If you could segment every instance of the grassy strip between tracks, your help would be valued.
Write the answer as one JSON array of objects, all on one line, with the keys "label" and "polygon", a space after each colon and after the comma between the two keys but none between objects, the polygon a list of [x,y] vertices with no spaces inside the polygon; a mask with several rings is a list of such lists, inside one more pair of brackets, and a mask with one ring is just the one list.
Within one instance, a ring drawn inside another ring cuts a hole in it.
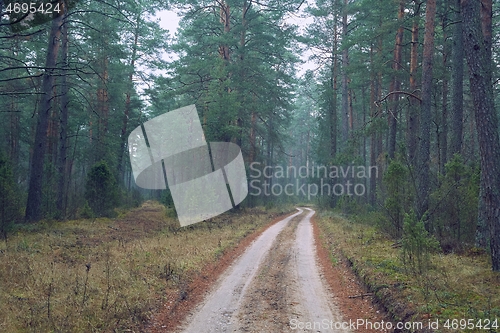
[{"label": "grassy strip between tracks", "polygon": [[[471,253],[464,255],[435,253],[430,256],[430,268],[425,272],[416,274],[403,264],[401,258],[401,250],[394,241],[373,226],[349,220],[329,211],[318,212],[317,221],[321,231],[321,236],[330,247],[331,259],[334,264],[342,260],[347,260],[355,273],[367,286],[372,293],[375,301],[383,305],[396,322],[422,322],[427,329],[429,322],[439,322],[439,328],[434,332],[500,332],[500,274],[491,271],[486,254]],[[499,329],[493,327],[496,319]],[[485,329],[488,322],[491,329]]]},{"label": "grassy strip between tracks", "polygon": [[266,211],[262,209],[243,209],[236,213],[227,213],[205,222],[182,228],[163,206],[154,202],[148,202],[116,219],[81,220],[62,222],[48,222],[25,226],[9,237],[7,242],[0,243],[0,332],[131,332],[140,330],[163,301],[165,294],[175,292],[179,294],[179,299],[187,297],[185,288],[205,265],[216,262],[226,250],[233,248],[246,236],[268,224],[272,219],[280,214],[282,210]]}]

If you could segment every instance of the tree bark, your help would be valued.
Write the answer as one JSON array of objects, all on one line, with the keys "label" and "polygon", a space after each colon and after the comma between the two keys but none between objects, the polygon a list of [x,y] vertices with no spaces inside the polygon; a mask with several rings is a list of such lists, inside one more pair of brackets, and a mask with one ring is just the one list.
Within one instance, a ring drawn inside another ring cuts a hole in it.
[{"label": "tree bark", "polygon": [[[418,109],[419,105],[415,99],[411,98],[410,101],[407,136],[408,157],[410,165],[414,166],[415,164],[417,148],[417,136],[419,125],[419,120]],[[412,29],[412,37],[410,55],[410,92],[415,93],[417,89],[417,79],[418,57],[419,31],[418,12],[413,20]],[[415,3],[415,8],[418,6]]]},{"label": "tree bark", "polygon": [[134,41],[132,47],[132,52],[130,61],[129,66],[130,71],[129,75],[128,90],[126,94],[126,98],[121,131],[121,136],[120,149],[118,159],[118,167],[119,171],[120,181],[124,181],[124,172],[123,157],[125,154],[127,143],[127,131],[129,118],[131,111],[131,99],[132,93],[134,89],[133,76],[135,72],[135,63],[137,55],[138,42],[139,34],[139,29],[141,22],[141,14],[138,14],[136,18],[136,25],[134,33]]},{"label": "tree bark", "polygon": [[462,20],[460,8],[460,0],[454,0],[456,13],[455,20],[453,27],[452,56],[452,88],[451,111],[452,115],[451,126],[451,131],[450,154],[453,155],[462,153],[463,131],[463,91],[464,69],[463,31],[462,24]]},{"label": "tree bark", "polygon": [[[328,107],[329,123],[330,162],[333,166],[338,148],[337,138],[338,126],[337,99],[338,99],[337,90],[338,63],[337,56],[338,43],[337,24],[337,15],[335,15],[334,22],[335,20],[333,33],[334,37],[331,53],[330,74],[330,84],[329,86],[330,90],[328,96],[329,103]],[[335,207],[337,200],[336,196],[331,195],[329,204],[331,208]],[[330,184],[332,187],[336,184],[334,178],[330,178]]]},{"label": "tree bark", "polygon": [[447,28],[448,21],[447,16],[444,16],[442,20],[443,42],[443,53],[442,64],[445,71],[442,82],[442,105],[441,124],[438,138],[440,147],[439,170],[440,174],[445,174],[445,165],[448,159],[448,93],[449,87],[448,76],[446,75],[449,52],[449,46],[447,40],[448,35]]},{"label": "tree bark", "polygon": [[[222,2],[220,4],[220,21],[223,25],[223,30],[225,34],[229,33],[230,29],[230,7],[228,3]],[[226,61],[230,61],[230,53],[228,44],[224,44],[219,47],[219,53],[222,58]]]},{"label": "tree bark", "polygon": [[[428,0],[426,6],[424,39],[422,65],[422,96],[420,123],[420,140],[418,148],[417,168],[417,189],[418,193],[417,200],[417,215],[418,219],[422,218],[428,209],[429,187],[429,175],[430,167],[429,163],[430,157],[430,127],[432,116],[431,109],[432,103],[432,84],[433,66],[434,44],[435,21],[436,11],[436,0]],[[430,229],[426,222],[426,230]]]},{"label": "tree bark", "polygon": [[[349,52],[347,46],[343,44],[342,57],[342,107],[341,118],[342,126],[341,135],[342,141],[345,145],[349,137],[349,85],[347,71],[349,64]],[[342,40],[345,41],[347,37],[348,32],[347,11],[347,0],[344,0],[343,14],[342,21]]]},{"label": "tree bark", "polygon": [[48,124],[51,111],[51,104],[55,75],[57,70],[55,68],[60,46],[60,38],[63,15],[54,18],[51,25],[47,50],[45,69],[42,80],[42,97],[39,105],[32,159],[30,166],[30,177],[26,210],[25,216],[25,220],[29,222],[36,221],[41,219],[41,208],[42,196],[43,176],[45,155],[46,149]]},{"label": "tree bark", "polygon": [[[474,0],[461,0],[461,6],[463,22],[465,54],[469,70],[470,88],[473,100],[481,161],[481,193],[484,206],[479,208],[483,208],[490,234],[490,246],[493,271],[500,271],[500,141],[498,131],[498,120],[494,105],[491,77],[491,46],[488,42],[488,34],[483,33],[480,20],[480,4]],[[491,8],[491,0],[483,0],[482,4],[484,9],[485,5]],[[485,23],[483,18],[483,29]]]},{"label": "tree bark", "polygon": [[[483,40],[485,48],[485,56],[488,61],[486,65],[487,69],[485,73],[487,82],[492,83],[492,51],[491,47],[492,43],[492,5],[491,1],[481,0],[481,8],[480,12],[481,20],[481,25],[483,36]],[[487,219],[486,214],[487,210],[485,201],[483,200],[484,194],[484,190],[488,185],[488,181],[481,173],[480,182],[480,193],[478,207],[478,220],[476,232],[476,246],[483,248],[487,248],[488,245],[489,231],[487,224]],[[492,98],[494,98],[492,94]]]},{"label": "tree bark", "polygon": [[62,26],[62,64],[63,74],[61,78],[61,107],[59,117],[59,126],[60,130],[59,135],[58,171],[59,175],[58,184],[58,195],[56,205],[60,219],[66,219],[67,181],[68,177],[67,172],[68,171],[67,164],[67,152],[68,144],[67,146],[68,120],[69,88],[67,80],[67,75],[63,72],[68,70],[69,65],[68,60],[69,47],[68,22],[65,21]]},{"label": "tree bark", "polygon": [[[389,133],[388,154],[391,159],[395,157],[396,143],[399,100],[399,94],[393,94],[390,99],[391,111],[389,115]],[[401,88],[401,82],[398,76],[398,73],[401,69],[402,47],[403,40],[404,26],[402,25],[398,29],[396,36],[393,60],[393,68],[394,72],[390,91],[399,91]],[[398,21],[403,25],[404,11],[404,0],[401,0],[399,4],[398,17]]]},{"label": "tree bark", "polygon": [[[370,85],[370,111],[372,124],[377,117],[377,111],[375,103],[377,99],[377,85],[375,71],[373,64],[374,60],[374,47],[372,44],[370,51],[370,61],[372,65]],[[371,131],[370,140],[370,166],[375,166],[377,163],[377,136],[376,129],[373,128]],[[375,205],[376,195],[377,181],[375,177],[370,177],[370,182],[369,203],[373,206]]]}]

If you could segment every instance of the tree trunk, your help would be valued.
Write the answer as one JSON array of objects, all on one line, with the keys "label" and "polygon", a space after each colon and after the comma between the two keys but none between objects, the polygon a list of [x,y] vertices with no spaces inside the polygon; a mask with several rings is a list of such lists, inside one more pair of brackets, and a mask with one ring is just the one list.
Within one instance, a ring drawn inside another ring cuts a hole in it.
[{"label": "tree trunk", "polygon": [[249,145],[250,145],[249,149],[250,149],[248,161],[250,165],[251,164],[255,161],[256,153],[256,119],[257,117],[255,112],[251,112],[251,124],[249,136]]},{"label": "tree trunk", "polygon": [[329,113],[330,119],[329,123],[330,131],[330,159],[333,161],[335,158],[337,151],[337,130],[338,126],[337,103],[337,61],[335,60],[336,56],[332,53],[332,60],[330,82],[330,86],[331,92],[329,106]]},{"label": "tree trunk", "polygon": [[[337,74],[338,70],[337,51],[338,44],[337,33],[337,24],[334,24],[334,39],[333,48],[331,52],[330,77],[329,111],[328,109],[329,119],[330,159],[330,162],[333,166],[337,151],[337,133],[338,125],[337,102]],[[335,207],[337,200],[336,196],[332,195],[329,203],[331,208]],[[333,187],[335,184],[335,179],[330,177],[330,185]]]},{"label": "tree trunk", "polygon": [[[430,127],[432,116],[431,110],[432,100],[432,84],[433,66],[434,44],[435,21],[436,9],[436,0],[428,0],[426,5],[425,26],[422,65],[422,96],[420,123],[420,138],[417,161],[418,168],[417,173],[417,215],[418,219],[422,218],[428,209],[429,188],[430,132]],[[429,230],[429,227],[426,223],[426,229]]]},{"label": "tree trunk", "polygon": [[[419,117],[417,100],[411,97],[410,101],[408,125],[408,136],[407,140],[408,142],[408,157],[410,165],[414,166],[415,164],[417,148],[417,136],[419,125]],[[417,89],[417,79],[418,57],[419,31],[418,12],[412,23],[412,37],[410,55],[410,92],[415,93]],[[418,7],[416,3],[415,8]]]},{"label": "tree trunk", "polygon": [[[374,51],[374,47],[372,44],[370,52],[370,61],[372,65],[370,85],[370,110],[372,125],[377,117],[377,110],[375,104],[377,94],[376,81],[376,76],[374,72],[375,70],[373,65],[374,59],[373,55]],[[375,166],[377,163],[377,159],[376,130],[374,127],[371,131],[370,140],[370,166]],[[369,203],[373,206],[375,205],[376,197],[376,193],[377,181],[375,177],[370,177],[370,182]]]},{"label": "tree trunk", "polygon": [[[345,145],[349,137],[349,99],[348,92],[349,94],[348,79],[347,71],[349,64],[349,54],[347,46],[343,44],[342,57],[342,102],[341,123],[342,121],[341,134],[342,141]],[[348,31],[347,12],[347,0],[344,0],[343,14],[342,21],[342,39],[344,42],[347,38]]]},{"label": "tree trunk", "polygon": [[[494,105],[491,77],[491,46],[488,42],[488,35],[482,31],[480,20],[480,7],[478,2],[473,0],[462,0],[461,5],[463,22],[465,54],[469,70],[470,88],[473,100],[479,145],[481,164],[481,190],[482,197],[484,213],[490,233],[490,245],[492,260],[492,269],[500,272],[500,143],[498,131],[498,120]],[[491,1],[482,1],[483,7],[491,8]],[[486,24],[483,14],[483,29]]]},{"label": "tree trunk", "polygon": [[[488,59],[488,68],[486,71],[486,79],[491,85],[492,81],[492,51],[491,47],[492,43],[492,5],[491,1],[481,0],[481,9],[480,13],[481,19],[481,24],[484,41],[486,55],[486,59]],[[487,179],[481,175],[480,180],[480,193],[478,207],[478,220],[476,232],[476,246],[483,248],[487,248],[489,235],[489,229],[488,231],[486,212],[487,210],[485,201],[483,200],[484,190],[488,185],[487,183]]]},{"label": "tree trunk", "polygon": [[55,68],[59,51],[61,27],[63,19],[62,15],[53,19],[49,36],[47,51],[45,68],[42,80],[42,97],[39,105],[32,159],[30,167],[30,177],[25,218],[27,222],[40,220],[41,216],[41,209],[43,180],[44,162],[46,149],[48,124],[51,111],[51,105],[52,95],[56,70]]},{"label": "tree trunk", "polygon": [[68,61],[69,45],[68,26],[68,22],[64,22],[62,26],[62,66],[63,72],[61,78],[61,106],[59,118],[59,125],[60,129],[59,136],[58,172],[59,173],[58,186],[58,194],[56,206],[61,219],[66,219],[67,177],[67,134],[68,120],[69,88],[65,71],[67,71],[69,66]]},{"label": "tree trunk", "polygon": [[135,64],[137,53],[138,42],[139,34],[139,29],[141,22],[141,16],[139,13],[136,18],[136,25],[134,33],[134,41],[132,47],[132,52],[130,61],[129,66],[130,70],[129,77],[129,88],[126,94],[126,98],[124,111],[121,132],[121,136],[120,149],[118,159],[118,167],[119,171],[120,181],[124,181],[124,172],[123,157],[125,154],[127,142],[127,132],[128,122],[131,111],[131,97],[134,90],[133,76],[135,72]]},{"label": "tree trunk", "polygon": [[[444,74],[442,82],[442,104],[441,125],[441,129],[439,132],[439,143],[440,147],[439,170],[440,174],[445,174],[445,164],[447,163],[448,155],[448,148],[447,150],[448,142],[448,78],[447,74]],[[446,15],[442,20],[443,40],[443,57],[442,62],[445,73],[447,73],[447,65],[449,52],[449,48],[447,40],[448,35],[446,30],[448,22]]]},{"label": "tree trunk", "polygon": [[462,21],[460,9],[460,0],[455,0],[455,11],[457,12],[454,20],[453,31],[452,54],[452,93],[451,106],[452,110],[451,131],[450,154],[453,155],[462,153],[462,149],[463,117],[463,94],[464,66],[463,34]]},{"label": "tree trunk", "polygon": [[12,167],[13,177],[17,182],[19,179],[19,167],[20,145],[19,141],[20,137],[20,112],[16,112],[16,107],[15,98],[12,94],[11,98],[10,119],[10,123],[8,135],[9,156],[11,163]]},{"label": "tree trunk", "polygon": [[109,110],[109,98],[108,89],[109,71],[108,73],[109,61],[105,50],[108,42],[104,41],[103,51],[101,55],[101,73],[99,79],[98,88],[96,93],[97,97],[97,110],[98,114],[97,129],[97,139],[95,143],[97,148],[96,150],[95,162],[103,160],[108,156],[107,151],[107,144],[106,144],[108,132]]},{"label": "tree trunk", "polygon": [[[223,25],[224,27],[223,31],[227,34],[230,30],[230,8],[229,4],[224,2],[220,2],[220,21]],[[227,61],[229,61],[230,57],[229,46],[226,44],[219,46],[219,53],[222,58]]]},{"label": "tree trunk", "polygon": [[[390,99],[391,111],[389,115],[389,135],[388,152],[389,158],[394,159],[396,147],[397,126],[399,102],[399,94],[393,94]],[[398,29],[396,36],[393,60],[393,69],[395,72],[393,77],[390,91],[399,91],[401,86],[401,82],[398,76],[401,69],[402,48],[404,28],[402,24]],[[398,18],[399,22],[403,23],[404,13],[404,0],[401,0],[399,4]]]}]

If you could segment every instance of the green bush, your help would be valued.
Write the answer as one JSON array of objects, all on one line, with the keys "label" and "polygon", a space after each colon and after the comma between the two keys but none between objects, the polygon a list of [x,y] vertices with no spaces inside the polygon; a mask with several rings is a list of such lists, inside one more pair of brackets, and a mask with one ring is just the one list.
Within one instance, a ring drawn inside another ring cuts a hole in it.
[{"label": "green bush", "polygon": [[91,169],[87,176],[85,192],[85,198],[96,217],[104,216],[111,217],[114,215],[113,208],[117,206],[119,202],[119,192],[116,184],[115,179],[105,161],[102,161],[95,164]]},{"label": "green bush", "polygon": [[381,225],[382,229],[395,238],[400,238],[403,231],[403,221],[406,213],[411,209],[413,193],[411,190],[412,188],[409,178],[410,173],[409,169],[398,160],[394,158],[389,165],[386,173],[383,179],[384,190],[385,194],[384,209],[389,221],[386,225]]},{"label": "green bush", "polygon": [[86,201],[79,213],[79,217],[82,218],[86,219],[90,219],[94,218],[94,214],[87,201]]},{"label": "green bush", "polygon": [[464,243],[473,246],[475,239],[475,235],[477,220],[478,201],[479,189],[479,170],[464,164],[459,154],[454,156],[445,166],[446,174],[440,178],[440,186],[430,194],[430,216],[435,234],[445,252],[449,252],[460,250]]},{"label": "green bush", "polygon": [[411,272],[421,274],[427,271],[430,266],[430,254],[438,250],[439,248],[439,243],[435,238],[426,231],[423,221],[418,221],[415,213],[413,211],[409,214],[405,214],[403,224],[402,251],[402,261],[405,268],[410,270]]}]

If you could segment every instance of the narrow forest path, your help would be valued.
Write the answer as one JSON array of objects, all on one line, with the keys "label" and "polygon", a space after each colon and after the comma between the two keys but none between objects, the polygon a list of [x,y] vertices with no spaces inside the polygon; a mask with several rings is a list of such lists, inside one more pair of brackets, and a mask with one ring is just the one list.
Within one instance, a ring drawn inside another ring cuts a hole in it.
[{"label": "narrow forest path", "polygon": [[[186,319],[179,332],[187,333],[196,332],[285,332],[294,331],[298,332],[309,331],[301,328],[313,323],[322,323],[324,319],[330,322],[342,322],[342,317],[321,276],[316,257],[313,230],[310,220],[315,211],[305,208],[273,225],[257,238],[238,260],[226,271],[205,299]],[[348,332],[347,331],[323,327],[316,329],[312,332]]]}]

